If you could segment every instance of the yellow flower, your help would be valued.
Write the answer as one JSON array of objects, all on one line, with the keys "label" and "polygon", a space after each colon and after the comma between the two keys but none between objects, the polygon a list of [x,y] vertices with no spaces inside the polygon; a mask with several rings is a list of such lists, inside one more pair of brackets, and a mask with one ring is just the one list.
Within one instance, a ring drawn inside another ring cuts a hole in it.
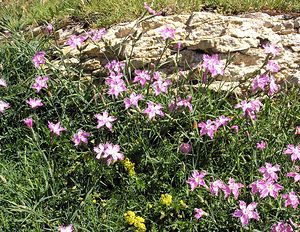
[{"label": "yellow flower", "polygon": [[127,158],[126,159],[122,161],[122,163],[125,169],[129,174],[131,176],[136,175],[136,173],[134,169],[135,168],[135,164],[132,162]]},{"label": "yellow flower", "polygon": [[136,222],[140,223],[144,223],[145,221],[145,219],[139,216],[136,216],[135,221],[136,219]]},{"label": "yellow flower", "polygon": [[124,214],[124,218],[130,226],[131,225],[132,225],[137,229],[136,232],[144,232],[146,231],[146,227],[144,223],[145,221],[145,219],[139,216],[136,216],[134,212],[132,211],[128,211]]},{"label": "yellow flower", "polygon": [[127,211],[124,215],[124,219],[126,220],[129,225],[133,225],[135,222],[135,213],[132,211]]},{"label": "yellow flower", "polygon": [[161,204],[168,206],[170,206],[172,202],[172,196],[168,194],[162,194],[160,200]]},{"label": "yellow flower", "polygon": [[145,232],[146,231],[146,227],[144,223],[136,223],[135,226],[137,228],[136,232]]}]

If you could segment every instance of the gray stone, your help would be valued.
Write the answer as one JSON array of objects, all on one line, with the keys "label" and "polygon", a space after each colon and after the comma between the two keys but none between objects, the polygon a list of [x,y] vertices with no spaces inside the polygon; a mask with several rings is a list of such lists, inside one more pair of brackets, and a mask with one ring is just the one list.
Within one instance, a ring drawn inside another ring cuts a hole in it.
[{"label": "gray stone", "polygon": [[82,64],[83,69],[89,71],[98,70],[100,68],[101,64],[101,62],[99,60],[95,59],[90,59],[85,62],[83,63]]},{"label": "gray stone", "polygon": [[[224,61],[228,53],[234,56],[233,62],[227,67],[224,76],[216,76],[217,81],[221,81],[238,82],[252,75],[255,71],[260,69],[266,57],[262,44],[269,43],[277,44],[281,49],[281,53],[275,58],[278,62],[281,68],[283,75],[291,80],[295,80],[299,77],[300,27],[300,18],[293,20],[283,20],[281,16],[272,16],[262,13],[250,13],[238,16],[226,16],[209,12],[194,12],[192,16],[188,14],[178,15],[152,17],[140,23],[136,21],[118,24],[113,26],[107,30],[107,34],[103,38],[107,43],[101,41],[96,44],[89,41],[84,45],[81,52],[63,44],[75,30],[77,34],[84,32],[82,28],[75,27],[75,29],[63,30],[59,30],[55,33],[62,48],[62,53],[67,57],[68,62],[74,62],[74,67],[78,63],[70,58],[76,57],[76,60],[85,60],[82,66],[85,71],[93,75],[101,75],[103,72],[103,67],[110,59],[117,59],[121,60],[130,59],[136,69],[145,67],[151,63],[155,63],[159,59],[167,64],[160,71],[170,76],[174,70],[174,59],[180,58],[178,62],[180,68],[186,71],[191,67],[196,67],[201,62],[203,53],[215,53],[220,55]],[[165,47],[165,41],[162,39],[161,32],[166,26],[176,29],[175,41],[171,41],[168,47]],[[181,50],[177,56],[176,45],[179,40],[182,44]],[[165,53],[161,56],[163,49]],[[112,47],[108,48],[107,44]]]},{"label": "gray stone", "polygon": [[291,46],[291,49],[295,52],[300,52],[300,45],[298,46]]},{"label": "gray stone", "polygon": [[294,27],[295,29],[299,29],[300,27],[300,17],[299,17],[295,19],[294,22]]}]

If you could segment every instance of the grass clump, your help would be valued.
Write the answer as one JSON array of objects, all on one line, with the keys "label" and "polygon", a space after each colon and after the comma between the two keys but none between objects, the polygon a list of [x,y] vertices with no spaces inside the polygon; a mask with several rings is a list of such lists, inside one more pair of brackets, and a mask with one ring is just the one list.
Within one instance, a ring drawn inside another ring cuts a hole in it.
[{"label": "grass clump", "polygon": [[[59,21],[67,16],[80,19],[89,23],[99,26],[109,26],[112,24],[134,19],[143,12],[143,0],[131,0],[129,5],[127,0],[83,0],[79,1],[71,0],[60,1],[56,0],[49,1],[33,0],[15,0],[11,1],[3,1],[0,5],[0,18],[5,21],[9,20],[14,26],[22,26],[30,24],[40,24],[46,22]],[[199,1],[191,0],[154,0],[152,6],[156,9],[162,9],[165,14],[184,13],[188,13],[194,11],[208,10],[228,14],[236,14],[251,11],[262,11],[266,10],[276,12],[300,12],[300,3],[296,0],[291,0],[287,1],[283,0],[249,0],[245,1],[229,0],[203,0]]]}]

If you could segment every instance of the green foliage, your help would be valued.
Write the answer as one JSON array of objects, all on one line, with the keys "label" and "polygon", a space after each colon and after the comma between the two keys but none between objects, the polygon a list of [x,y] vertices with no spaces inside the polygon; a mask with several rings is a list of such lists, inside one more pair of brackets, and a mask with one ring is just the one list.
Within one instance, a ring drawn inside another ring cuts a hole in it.
[{"label": "green foliage", "polygon": [[[62,18],[69,16],[76,18],[80,18],[84,21],[95,24],[98,26],[109,26],[112,24],[133,19],[140,15],[144,11],[143,4],[144,0],[130,0],[130,4],[125,0],[80,0],[66,0],[62,1],[58,0],[45,1],[37,0],[20,0],[18,1],[14,0],[12,1],[0,3],[0,19],[5,20],[9,20],[13,26],[20,26],[28,24],[39,24],[45,21],[57,21],[57,24],[60,24]],[[220,13],[231,14],[235,14],[250,11],[273,10],[287,12],[299,12],[300,8],[300,4],[298,0],[246,0],[242,1],[234,0],[155,0],[153,3],[153,8],[158,10],[162,9],[167,14],[205,10],[216,11]],[[152,2],[148,1],[149,5]]]}]

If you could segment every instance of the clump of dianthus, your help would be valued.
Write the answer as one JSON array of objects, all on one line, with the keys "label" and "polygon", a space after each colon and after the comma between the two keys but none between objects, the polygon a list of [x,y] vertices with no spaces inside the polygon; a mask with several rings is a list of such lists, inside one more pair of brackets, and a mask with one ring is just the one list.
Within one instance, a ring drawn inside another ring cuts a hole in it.
[{"label": "clump of dianthus", "polygon": [[124,214],[124,218],[128,224],[134,226],[136,228],[136,232],[144,232],[146,231],[145,220],[145,219],[139,216],[135,216],[137,215],[132,211],[128,211]]},{"label": "clump of dianthus", "polygon": [[172,202],[172,196],[168,194],[162,194],[160,200],[161,204],[168,206],[170,206]]},{"label": "clump of dianthus", "polygon": [[122,163],[125,169],[128,173],[131,177],[132,176],[136,175],[135,168],[135,164],[132,162],[127,158],[124,158],[126,159],[122,161]]}]

